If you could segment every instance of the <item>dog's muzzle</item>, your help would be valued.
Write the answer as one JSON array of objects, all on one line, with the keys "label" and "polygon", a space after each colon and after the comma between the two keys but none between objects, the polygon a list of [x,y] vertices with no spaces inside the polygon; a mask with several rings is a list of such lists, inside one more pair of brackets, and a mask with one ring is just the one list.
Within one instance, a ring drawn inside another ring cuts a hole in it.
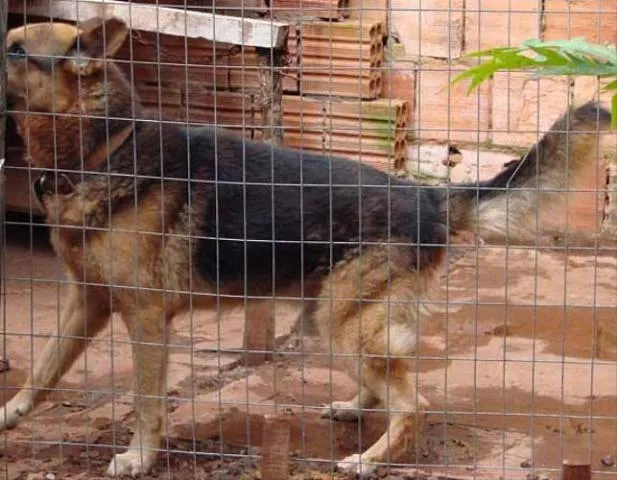
[{"label": "dog's muzzle", "polygon": [[36,179],[33,184],[33,189],[37,203],[40,209],[45,213],[44,198],[46,196],[69,195],[74,189],[74,184],[67,174],[62,173],[44,172],[41,176]]}]

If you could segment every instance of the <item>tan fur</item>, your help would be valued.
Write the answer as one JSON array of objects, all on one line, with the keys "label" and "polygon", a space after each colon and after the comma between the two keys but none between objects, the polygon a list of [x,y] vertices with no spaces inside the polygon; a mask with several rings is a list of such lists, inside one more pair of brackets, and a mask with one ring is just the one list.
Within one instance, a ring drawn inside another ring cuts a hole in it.
[{"label": "tan fur", "polygon": [[[600,134],[609,128],[608,112],[599,113],[597,108],[588,108],[590,104],[577,108],[570,108],[551,127],[547,134],[518,161],[510,164],[502,177],[502,185],[497,186],[504,194],[477,199],[477,186],[473,185],[471,189],[454,189],[447,204],[452,229],[474,231],[484,240],[502,242],[520,242],[533,241],[538,230],[539,212],[555,209],[565,202],[569,191],[574,187],[582,171],[599,158]],[[526,174],[520,175],[525,168]]]},{"label": "tan fur", "polygon": [[[171,181],[162,181],[159,188],[149,189],[135,201],[128,194],[137,183],[102,173],[80,183],[67,195],[46,194],[43,199],[54,249],[65,264],[70,281],[68,299],[58,336],[51,339],[41,354],[25,386],[0,413],[0,428],[12,427],[33,408],[43,391],[50,390],[107,322],[112,311],[120,313],[132,340],[137,426],[128,450],[114,457],[107,472],[111,475],[136,475],[150,470],[155,461],[163,425],[164,382],[167,362],[166,336],[167,324],[177,314],[191,307],[212,308],[216,304],[225,308],[244,307],[243,286],[232,282],[222,283],[218,289],[198,275],[195,261],[196,237],[205,229],[200,220],[208,202],[197,196],[190,208],[182,197],[181,188]],[[360,472],[367,464],[393,460],[414,433],[416,416],[427,403],[416,391],[407,359],[416,349],[423,300],[443,256],[439,248],[420,249],[415,245],[365,247],[360,255],[353,253],[332,268],[329,275],[316,280],[298,278],[279,294],[297,295],[302,283],[305,295],[318,297],[313,304],[313,315],[322,345],[336,357],[337,364],[344,359],[360,385],[358,395],[350,401],[333,403],[325,414],[343,420],[355,419],[361,409],[382,405],[390,411],[389,427],[382,437],[362,454],[342,460],[340,467]],[[8,88],[16,109],[57,113],[54,117],[38,114],[14,114],[34,167],[81,171],[81,157],[87,158],[100,149],[107,137],[95,120],[78,118],[82,113],[103,115],[107,101],[126,108],[129,117],[134,94],[115,65],[104,60],[118,49],[126,35],[126,28],[113,19],[105,22],[95,19],[80,27],[46,23],[29,25],[9,32],[7,42],[24,41],[30,53],[65,55],[79,36],[93,59],[58,63],[50,75],[37,68],[26,68],[26,63],[9,63]],[[481,206],[477,220],[453,203],[454,219],[471,227],[481,225],[485,232],[504,229],[503,207]],[[126,122],[111,121],[103,127],[118,132],[126,128]],[[107,26],[108,42],[102,44],[101,27]],[[551,183],[562,186],[561,179]]]}]

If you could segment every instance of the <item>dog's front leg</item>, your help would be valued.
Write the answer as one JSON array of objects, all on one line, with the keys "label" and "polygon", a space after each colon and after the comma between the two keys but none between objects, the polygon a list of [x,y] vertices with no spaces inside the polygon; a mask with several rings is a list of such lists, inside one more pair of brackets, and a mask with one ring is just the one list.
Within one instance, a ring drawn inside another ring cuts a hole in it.
[{"label": "dog's front leg", "polygon": [[36,362],[27,381],[19,392],[6,405],[0,412],[0,430],[15,427],[21,418],[32,410],[40,394],[54,387],[63,374],[68,370],[92,338],[103,328],[109,317],[109,305],[92,289],[86,289],[71,282],[68,289],[67,304],[63,312],[58,334],[50,338]]},{"label": "dog's front leg", "polygon": [[130,446],[126,452],[115,455],[108,468],[108,475],[113,476],[129,475],[135,476],[149,472],[155,462],[160,444],[160,438],[163,425],[163,413],[167,364],[166,331],[167,319],[163,308],[155,307],[156,302],[143,301],[132,310],[122,314],[131,338],[133,359],[134,379],[134,404],[136,419],[135,431]]}]

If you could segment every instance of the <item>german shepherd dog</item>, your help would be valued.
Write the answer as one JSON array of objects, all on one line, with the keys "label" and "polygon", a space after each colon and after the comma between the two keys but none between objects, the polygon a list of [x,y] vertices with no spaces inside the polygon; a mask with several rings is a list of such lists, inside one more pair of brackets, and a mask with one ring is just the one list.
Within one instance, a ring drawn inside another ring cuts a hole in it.
[{"label": "german shepherd dog", "polygon": [[129,81],[111,59],[127,38],[128,28],[122,20],[93,18],[78,25],[63,23],[34,23],[8,31],[8,99],[11,115],[27,148],[30,163],[45,172],[34,184],[50,228],[53,247],[66,266],[70,286],[58,336],[48,341],[23,388],[7,403],[0,415],[0,428],[12,427],[33,408],[41,393],[52,388],[116,311],[120,313],[131,337],[134,372],[136,429],[128,450],[113,457],[108,475],[136,475],[149,471],[155,462],[164,420],[167,326],[173,316],[190,308],[242,307],[247,296],[265,299],[300,294],[314,299],[308,312],[330,353],[352,358],[350,373],[359,378],[359,391],[353,400],[331,403],[328,413],[336,419],[351,419],[363,409],[382,405],[390,411],[387,432],[364,452],[344,459],[338,466],[353,471],[387,460],[403,449],[423,399],[418,401],[408,360],[417,345],[421,302],[442,260],[451,233],[467,230],[488,241],[515,241],[533,238],[537,209],[561,198],[571,179],[598,154],[599,129],[610,125],[609,113],[594,103],[568,110],[529,153],[490,180],[474,184],[431,187],[396,178],[358,162],[309,154],[252,141],[222,131],[149,121]]}]

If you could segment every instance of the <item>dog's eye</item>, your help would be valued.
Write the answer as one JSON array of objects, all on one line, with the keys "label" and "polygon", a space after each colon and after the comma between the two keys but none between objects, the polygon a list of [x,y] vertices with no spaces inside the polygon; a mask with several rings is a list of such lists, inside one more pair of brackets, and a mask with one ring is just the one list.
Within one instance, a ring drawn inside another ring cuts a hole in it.
[{"label": "dog's eye", "polygon": [[24,57],[26,56],[26,52],[22,44],[16,43],[14,43],[9,46],[8,52],[9,56],[13,57],[14,58],[19,58]]}]

